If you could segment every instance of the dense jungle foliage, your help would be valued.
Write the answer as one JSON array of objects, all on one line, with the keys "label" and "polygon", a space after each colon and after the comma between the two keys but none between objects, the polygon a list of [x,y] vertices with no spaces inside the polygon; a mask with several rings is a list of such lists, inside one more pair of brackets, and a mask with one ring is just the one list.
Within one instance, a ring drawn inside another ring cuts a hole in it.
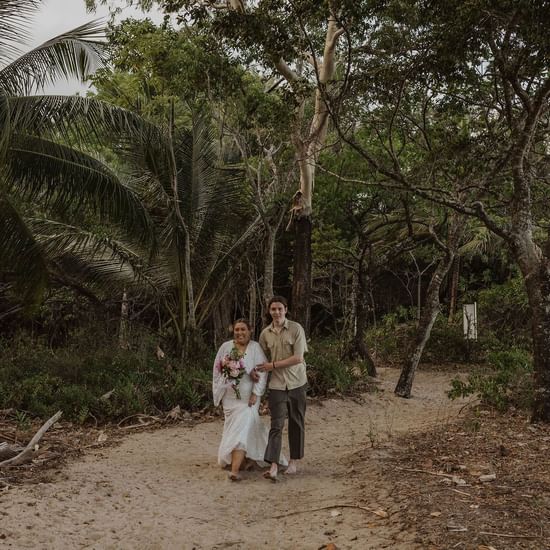
[{"label": "dense jungle foliage", "polygon": [[[475,393],[496,408],[529,407],[535,420],[550,421],[550,272],[548,224],[550,53],[548,2],[347,2],[229,2],[218,7],[188,0],[155,3],[174,17],[157,26],[147,19],[114,19],[105,31],[93,22],[25,53],[14,50],[13,43],[23,32],[24,17],[41,3],[29,0],[0,3],[0,19],[9,31],[0,41],[0,407],[45,417],[59,409],[76,422],[117,420],[138,412],[156,413],[176,407],[201,411],[211,403],[211,367],[217,346],[229,337],[232,319],[249,317],[257,335],[266,322],[265,301],[276,292],[291,299],[290,312],[307,327],[311,342],[308,360],[312,395],[344,394],[362,389],[379,365],[403,368],[397,394],[409,397],[416,367],[428,364],[458,370],[457,364],[472,366],[469,380],[454,380],[450,397]],[[65,76],[89,79],[93,86],[85,97],[41,96],[42,86]],[[464,338],[462,305],[477,303],[477,340]]]}]

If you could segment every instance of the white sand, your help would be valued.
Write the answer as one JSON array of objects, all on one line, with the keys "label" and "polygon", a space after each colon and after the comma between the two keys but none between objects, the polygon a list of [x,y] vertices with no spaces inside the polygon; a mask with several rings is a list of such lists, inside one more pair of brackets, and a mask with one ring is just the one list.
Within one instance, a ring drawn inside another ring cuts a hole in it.
[{"label": "white sand", "polygon": [[[372,467],[361,467],[361,476],[349,477],[352,454],[397,434],[442,423],[454,417],[465,402],[448,400],[443,392],[449,387],[449,374],[419,372],[413,389],[414,399],[406,400],[395,397],[392,391],[399,371],[381,368],[380,375],[382,392],[365,395],[363,404],[350,400],[330,400],[310,405],[307,413],[306,454],[300,474],[274,484],[262,478],[260,472],[245,473],[241,483],[231,483],[215,462],[222,421],[202,423],[192,427],[178,426],[130,435],[119,445],[92,452],[83,459],[71,463],[49,483],[14,487],[0,496],[0,548],[61,549],[214,549],[229,548],[240,549],[275,548],[315,550],[330,542],[342,549],[414,548],[414,533],[405,532],[391,513],[404,504],[392,493],[390,481],[380,476],[373,457]],[[341,503],[355,504],[388,512],[391,516],[385,519],[356,508],[312,509]],[[278,519],[272,516],[290,514]]]}]

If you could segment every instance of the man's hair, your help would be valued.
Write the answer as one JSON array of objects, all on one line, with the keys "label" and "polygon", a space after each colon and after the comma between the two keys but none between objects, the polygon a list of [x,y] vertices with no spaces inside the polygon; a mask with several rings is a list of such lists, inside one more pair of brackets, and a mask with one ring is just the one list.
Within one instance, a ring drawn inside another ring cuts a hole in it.
[{"label": "man's hair", "polygon": [[268,302],[267,306],[268,310],[273,303],[282,303],[288,310],[288,305],[287,301],[285,297],[278,295],[274,295]]}]

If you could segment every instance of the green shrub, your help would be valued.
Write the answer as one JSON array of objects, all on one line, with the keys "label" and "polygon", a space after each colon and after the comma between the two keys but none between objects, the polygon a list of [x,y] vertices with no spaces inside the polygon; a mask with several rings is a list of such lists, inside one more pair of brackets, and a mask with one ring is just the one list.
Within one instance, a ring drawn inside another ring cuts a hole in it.
[{"label": "green shrub", "polygon": [[306,356],[308,381],[311,394],[315,396],[324,396],[332,394],[345,394],[364,387],[366,383],[367,377],[364,364],[359,361],[341,361],[338,343],[326,342],[316,342],[310,345],[310,351]]},{"label": "green shrub", "polygon": [[167,406],[172,407],[179,404],[182,408],[191,409],[197,409],[203,406],[212,399],[211,394],[211,369],[203,369],[187,368],[189,369],[175,371],[171,375],[166,392]]},{"label": "green shrub", "polygon": [[[52,350],[45,341],[20,334],[8,341],[0,341],[0,408],[14,408],[33,416],[48,417],[60,408],[67,419],[81,423],[92,420],[100,422],[115,421],[137,413],[154,414],[169,410],[178,405],[185,410],[200,410],[212,404],[211,380],[214,351],[204,354],[183,366],[178,359],[167,357],[160,362],[155,356],[156,341],[147,335],[133,342],[130,350],[119,349],[117,340],[98,330],[75,333],[63,348]],[[361,362],[341,362],[340,357],[340,346],[338,342],[314,342],[311,353],[306,356],[311,391],[314,395],[343,394],[365,384],[366,376]]]},{"label": "green shrub", "polygon": [[479,334],[489,336],[494,340],[505,343],[506,348],[515,347],[529,350],[531,345],[530,324],[530,313],[523,278],[518,275],[498,285],[494,285],[466,296],[465,301],[477,301]]},{"label": "green shrub", "polygon": [[456,378],[451,381],[451,390],[447,393],[451,399],[473,395],[478,395],[482,403],[492,406],[502,411],[506,410],[511,406],[522,408],[530,408],[533,390],[533,371],[532,360],[528,353],[520,349],[513,349],[508,351],[492,352],[489,356],[489,363],[492,370],[488,373],[471,373],[465,382]]},{"label": "green shrub", "polygon": [[40,417],[48,417],[61,408],[66,418],[78,422],[94,419],[101,422],[120,419],[136,413],[146,413],[155,414],[178,405],[188,410],[203,408],[211,403],[211,356],[194,361],[193,367],[176,367],[178,361],[171,358],[159,361],[154,354],[156,343],[146,338],[129,350],[119,350],[116,340],[98,332],[92,338],[89,333],[76,335],[65,348],[52,351],[43,340],[30,338],[20,334],[8,342],[0,342],[0,408],[13,408]]},{"label": "green shrub", "polygon": [[367,331],[366,338],[367,344],[371,350],[376,361],[384,364],[401,363],[405,359],[407,351],[414,335],[415,327],[413,322],[397,324],[397,318],[391,314],[384,316],[382,323],[375,328],[371,328]]},{"label": "green shrub", "polygon": [[462,312],[460,311],[454,321],[449,323],[445,316],[439,315],[434,324],[430,338],[427,343],[423,355],[422,362],[437,363],[459,363],[464,362],[473,363],[486,361],[489,353],[495,350],[502,349],[504,345],[491,330],[480,324],[479,327],[477,340],[466,340],[463,333]]}]

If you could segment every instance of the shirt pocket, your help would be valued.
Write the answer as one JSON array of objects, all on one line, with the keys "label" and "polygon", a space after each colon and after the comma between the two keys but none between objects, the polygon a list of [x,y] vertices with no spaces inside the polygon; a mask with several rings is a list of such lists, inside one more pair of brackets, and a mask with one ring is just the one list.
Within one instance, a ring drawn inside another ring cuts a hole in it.
[{"label": "shirt pocket", "polygon": [[284,351],[287,357],[292,356],[294,353],[294,341],[292,337],[290,336],[285,336],[282,342]]},{"label": "shirt pocket", "polygon": [[266,355],[268,360],[271,361],[273,357],[276,346],[275,342],[273,341],[268,340],[267,342],[266,340],[266,348],[267,346]]}]

